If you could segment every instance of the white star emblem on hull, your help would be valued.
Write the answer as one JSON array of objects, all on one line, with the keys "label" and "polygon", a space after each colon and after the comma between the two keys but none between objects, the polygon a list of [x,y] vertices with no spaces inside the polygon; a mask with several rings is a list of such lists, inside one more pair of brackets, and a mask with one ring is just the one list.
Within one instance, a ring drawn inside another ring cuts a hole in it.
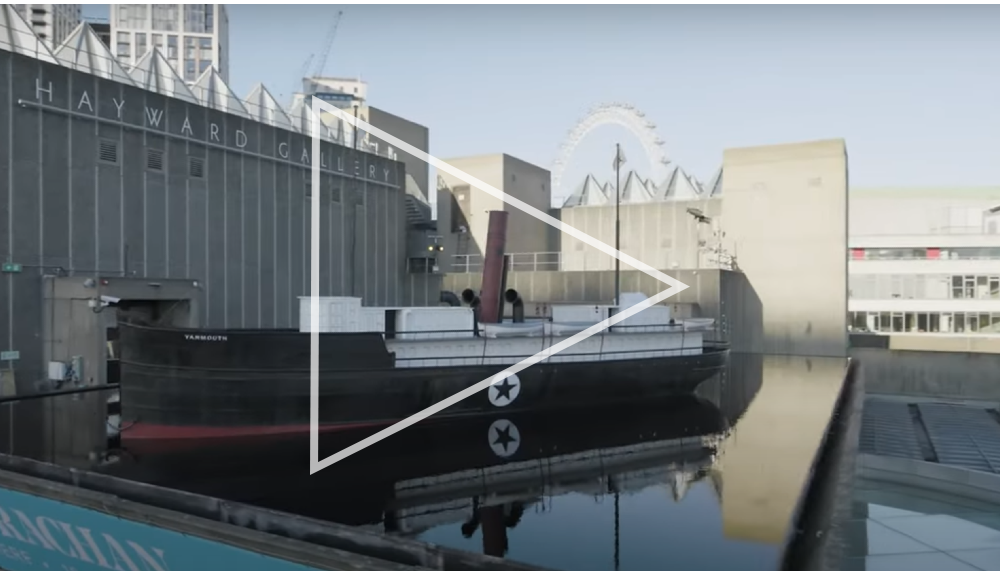
[{"label": "white star emblem on hull", "polygon": [[496,383],[490,386],[488,390],[488,397],[491,404],[496,407],[504,407],[515,401],[519,393],[521,384],[519,378],[515,373]]}]

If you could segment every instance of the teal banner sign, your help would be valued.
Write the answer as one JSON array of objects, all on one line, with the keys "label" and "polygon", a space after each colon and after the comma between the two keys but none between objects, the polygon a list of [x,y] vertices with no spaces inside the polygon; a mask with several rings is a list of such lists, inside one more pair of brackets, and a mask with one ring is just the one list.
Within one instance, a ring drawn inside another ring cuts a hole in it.
[{"label": "teal banner sign", "polygon": [[213,571],[225,570],[254,571],[316,571],[309,567],[208,540],[120,518],[61,502],[0,488],[0,568],[9,571],[49,570],[56,571]]}]

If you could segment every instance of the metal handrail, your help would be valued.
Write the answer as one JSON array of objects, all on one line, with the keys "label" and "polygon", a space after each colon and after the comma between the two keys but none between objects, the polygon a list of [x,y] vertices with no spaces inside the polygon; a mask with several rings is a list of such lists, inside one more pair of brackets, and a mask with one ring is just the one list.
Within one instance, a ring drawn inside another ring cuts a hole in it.
[{"label": "metal handrail", "polygon": [[1000,260],[1000,256],[966,256],[954,258],[950,257],[923,257],[917,256],[895,257],[868,257],[856,258],[849,255],[849,261],[864,262],[881,262],[904,261],[939,261],[944,262]]},{"label": "metal handrail", "polygon": [[[729,347],[727,343],[706,341],[698,347],[663,348],[610,351],[598,351],[597,356],[625,354],[666,353],[674,353],[686,351],[697,348],[711,352],[724,350]],[[486,366],[486,359],[516,359],[523,360],[534,356],[534,354],[522,354],[520,355],[491,355],[483,357],[457,356],[451,357],[418,357],[400,358],[396,361],[414,362],[419,361],[459,361],[480,358],[479,366]],[[596,355],[591,352],[573,352],[562,351],[545,359],[558,356],[585,356]]]}]

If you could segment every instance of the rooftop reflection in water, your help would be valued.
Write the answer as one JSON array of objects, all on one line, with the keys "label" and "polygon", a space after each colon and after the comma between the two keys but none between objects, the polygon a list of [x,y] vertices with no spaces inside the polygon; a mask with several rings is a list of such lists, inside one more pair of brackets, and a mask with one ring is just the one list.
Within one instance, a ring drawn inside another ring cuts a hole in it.
[{"label": "rooftop reflection in water", "polygon": [[[698,395],[610,410],[465,421],[449,428],[413,427],[318,473],[308,477],[306,441],[198,451],[135,450],[110,471],[137,479],[336,522],[413,537],[437,544],[495,555],[548,568],[577,571],[659,569],[665,564],[686,569],[775,569],[797,504],[844,378],[846,359],[732,355],[728,369],[699,388]],[[326,441],[320,454],[328,454],[352,442]]]}]

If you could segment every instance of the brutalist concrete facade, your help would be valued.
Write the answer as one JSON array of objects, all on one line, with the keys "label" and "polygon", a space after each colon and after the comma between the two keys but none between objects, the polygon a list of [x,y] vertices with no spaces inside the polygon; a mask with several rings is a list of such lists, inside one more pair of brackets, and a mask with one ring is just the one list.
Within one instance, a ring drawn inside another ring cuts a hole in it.
[{"label": "brutalist concrete facade", "polygon": [[0,255],[5,263],[21,265],[0,275],[0,349],[20,351],[20,359],[3,364],[15,369],[19,391],[44,376],[42,276],[127,276],[198,281],[198,316],[202,326],[241,328],[297,328],[298,296],[309,294],[311,191],[321,192],[320,295],[357,295],[369,305],[397,305],[412,299],[413,278],[405,273],[405,217],[401,187],[405,176],[403,163],[324,142],[321,189],[310,188],[311,141],[309,136],[0,50]]},{"label": "brutalist concrete facade", "polygon": [[845,357],[848,345],[847,306],[848,167],[846,145],[842,139],[731,149],[724,151],[723,211],[726,248],[738,253],[738,262],[764,307],[763,332],[754,350],[770,354]]}]

